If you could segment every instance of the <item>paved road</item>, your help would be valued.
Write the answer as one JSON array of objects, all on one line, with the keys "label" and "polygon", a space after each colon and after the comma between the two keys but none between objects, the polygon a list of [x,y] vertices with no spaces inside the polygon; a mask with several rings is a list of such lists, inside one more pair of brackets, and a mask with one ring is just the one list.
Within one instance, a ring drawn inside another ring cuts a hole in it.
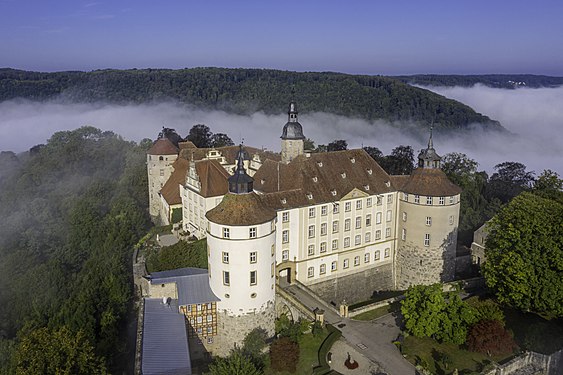
[{"label": "paved road", "polygon": [[367,322],[361,321],[357,321],[340,317],[334,307],[321,302],[296,285],[292,285],[284,288],[287,291],[292,294],[306,306],[312,310],[320,308],[325,310],[325,321],[338,327],[342,332],[343,337],[346,342],[367,358],[375,363],[388,375],[415,375],[417,372],[414,366],[402,357],[400,353],[393,343],[400,333],[400,329],[396,323],[396,318],[391,314],[386,315],[376,320]]}]

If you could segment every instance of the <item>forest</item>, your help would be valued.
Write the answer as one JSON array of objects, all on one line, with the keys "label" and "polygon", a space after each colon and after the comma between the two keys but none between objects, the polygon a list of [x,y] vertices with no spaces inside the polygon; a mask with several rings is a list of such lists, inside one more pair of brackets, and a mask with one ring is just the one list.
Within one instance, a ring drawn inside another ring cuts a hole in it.
[{"label": "forest", "polygon": [[99,374],[125,371],[129,356],[135,351],[126,340],[126,322],[132,308],[131,256],[133,247],[148,229],[145,152],[152,143],[148,140],[139,144],[125,141],[118,135],[90,127],[83,127],[73,131],[63,131],[53,134],[45,145],[34,147],[30,152],[18,155],[3,151],[0,160],[0,279],[0,374],[56,373],[62,369],[74,374]]},{"label": "forest", "polygon": [[535,88],[548,87],[555,87],[563,85],[563,77],[557,77],[540,75],[522,74],[496,74],[474,75],[444,75],[422,74],[420,75],[398,76],[392,77],[403,82],[414,85],[429,86],[455,86],[470,87],[479,84],[494,88],[513,89],[521,87]]},{"label": "forest", "polygon": [[209,109],[217,109],[239,114],[246,114],[262,111],[269,114],[278,114],[283,112],[288,101],[293,97],[298,103],[301,112],[324,112],[370,120],[382,119],[391,122],[412,122],[425,129],[433,122],[437,128],[453,131],[466,128],[471,124],[479,124],[490,129],[504,130],[499,123],[475,111],[468,106],[421,88],[411,86],[392,77],[359,75],[325,72],[294,72],[277,70],[261,69],[193,68],[176,70],[159,69],[101,70],[86,72],[72,71],[49,73],[33,72],[10,69],[0,69],[0,101],[21,98],[32,100],[46,100],[53,99],[69,102],[139,103],[153,101],[173,100]]}]

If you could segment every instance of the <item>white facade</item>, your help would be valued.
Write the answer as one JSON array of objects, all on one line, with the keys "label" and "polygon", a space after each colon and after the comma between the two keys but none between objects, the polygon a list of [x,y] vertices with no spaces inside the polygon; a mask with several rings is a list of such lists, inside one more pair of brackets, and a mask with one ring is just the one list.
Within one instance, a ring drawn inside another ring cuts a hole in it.
[{"label": "white facade", "polygon": [[227,226],[210,222],[207,236],[210,283],[211,289],[222,300],[218,304],[218,311],[234,316],[260,312],[271,306],[275,299],[275,219],[262,224],[249,226]]},{"label": "white facade", "polygon": [[149,214],[154,218],[159,216],[161,208],[161,201],[159,192],[170,177],[173,171],[172,165],[179,155],[155,155],[147,154],[147,171],[148,179],[149,201]]}]

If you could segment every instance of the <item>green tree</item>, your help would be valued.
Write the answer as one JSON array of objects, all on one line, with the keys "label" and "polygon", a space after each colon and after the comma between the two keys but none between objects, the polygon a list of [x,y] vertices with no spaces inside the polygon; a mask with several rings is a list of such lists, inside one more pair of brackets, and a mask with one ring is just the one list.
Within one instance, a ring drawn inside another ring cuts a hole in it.
[{"label": "green tree", "polygon": [[69,375],[80,374],[88,375],[91,374],[105,374],[107,373],[104,367],[103,360],[95,355],[93,347],[85,338],[84,334],[80,331],[74,335],[68,328],[63,326],[58,329],[52,331],[46,328],[40,328],[32,331],[21,340],[16,353],[17,363],[16,374],[23,374],[27,375],[32,374],[53,375],[65,374]]},{"label": "green tree", "polygon": [[411,174],[414,168],[414,151],[411,146],[400,145],[396,147],[392,150],[391,154],[387,156],[382,160],[383,164],[382,166],[388,174],[395,175],[406,175]]},{"label": "green tree", "polygon": [[417,337],[432,337],[440,331],[443,318],[443,314],[446,307],[446,301],[440,284],[436,284],[429,286],[417,285],[409,288],[405,294],[405,298],[401,303],[401,310],[407,331]]},{"label": "green tree", "polygon": [[235,144],[234,143],[231,138],[227,135],[223,133],[216,133],[211,136],[211,147],[215,147],[215,148],[227,146],[232,146]]},{"label": "green tree", "polygon": [[187,137],[187,140],[192,142],[196,147],[201,148],[207,148],[212,146],[212,137],[213,133],[211,131],[209,127],[203,124],[196,124],[191,128]]},{"label": "green tree", "polygon": [[307,137],[304,141],[304,150],[315,150],[315,143],[312,139],[308,138]]},{"label": "green tree", "polygon": [[534,193],[547,198],[558,200],[563,204],[563,179],[560,179],[558,173],[555,172],[548,169],[543,171],[542,173],[534,183],[533,189]]},{"label": "green tree", "polygon": [[486,261],[484,265],[484,274],[487,284],[495,293],[499,302],[508,304],[523,310],[550,314],[559,317],[563,317],[563,225],[563,205],[557,201],[545,198],[529,193],[522,193],[501,210],[490,222],[489,233],[486,243]]},{"label": "green tree", "polygon": [[530,189],[534,180],[534,173],[526,170],[526,166],[524,164],[516,162],[504,162],[494,166],[495,172],[491,175],[487,191],[490,198],[498,198],[504,203],[506,203],[522,192]]},{"label": "green tree", "polygon": [[362,148],[377,162],[381,164],[381,160],[382,161],[384,157],[382,152],[376,147],[368,146],[366,146]]},{"label": "green tree", "polygon": [[348,145],[346,140],[334,140],[327,145],[327,151],[338,151],[347,150]]},{"label": "green tree", "polygon": [[231,352],[229,356],[225,358],[217,357],[214,360],[209,366],[209,372],[205,373],[208,375],[259,375],[263,374],[262,370],[256,367],[251,358],[244,355],[240,349],[236,349]]}]

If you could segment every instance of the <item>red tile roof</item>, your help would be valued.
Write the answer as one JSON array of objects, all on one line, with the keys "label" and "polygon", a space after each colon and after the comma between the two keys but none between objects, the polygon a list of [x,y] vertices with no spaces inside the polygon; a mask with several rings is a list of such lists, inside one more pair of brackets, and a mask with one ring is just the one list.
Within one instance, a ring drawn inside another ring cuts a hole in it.
[{"label": "red tile roof", "polygon": [[177,155],[179,151],[177,147],[167,138],[161,138],[154,142],[152,146],[147,152],[147,154],[154,155]]}]

